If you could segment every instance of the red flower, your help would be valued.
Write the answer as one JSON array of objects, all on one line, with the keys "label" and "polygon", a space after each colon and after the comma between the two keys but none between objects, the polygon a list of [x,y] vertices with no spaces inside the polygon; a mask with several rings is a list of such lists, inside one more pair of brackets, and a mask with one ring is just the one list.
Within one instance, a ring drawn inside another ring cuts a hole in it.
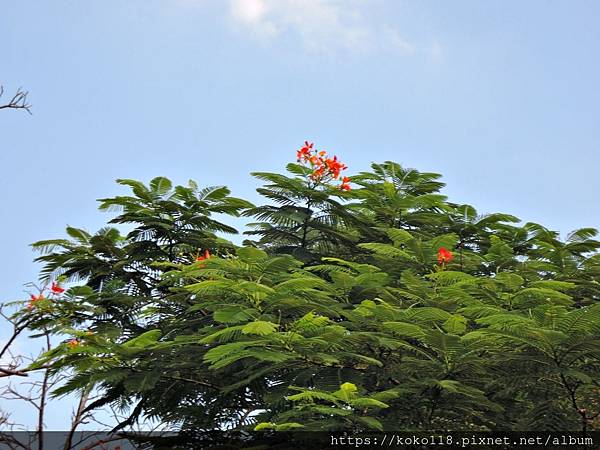
[{"label": "red flower", "polygon": [[438,251],[437,255],[438,263],[440,264],[444,263],[449,262],[453,259],[453,255],[450,251],[443,247],[441,247]]},{"label": "red flower", "polygon": [[67,342],[67,345],[72,349],[77,347],[80,345],[80,341],[77,339],[72,339]]},{"label": "red flower", "polygon": [[27,306],[28,309],[32,309],[37,301],[44,300],[45,298],[43,294],[44,293],[41,293],[37,296],[33,294],[30,295],[30,300]]},{"label": "red flower", "polygon": [[350,180],[351,179],[347,177],[343,177],[342,179],[342,183],[339,188],[345,191],[349,191],[351,189],[349,184]]},{"label": "red flower", "polygon": [[337,160],[337,156],[332,157],[334,158],[330,158],[326,159],[325,163],[329,171],[332,175],[334,179],[335,179],[339,178],[340,174],[341,171],[346,169],[347,167],[339,161]]},{"label": "red flower", "polygon": [[324,173],[324,166],[320,165],[319,167],[312,172],[311,177],[313,180],[317,181],[321,179],[323,177]]},{"label": "red flower", "polygon": [[[347,166],[339,161],[336,156],[328,157],[326,151],[313,151],[313,144],[311,143],[305,142],[305,144],[297,153],[298,162],[306,163],[310,164],[312,172],[309,176],[314,182],[326,183],[331,180],[340,178],[341,171],[347,169]],[[343,182],[340,188],[344,190],[349,190],[350,188],[348,182]]]},{"label": "red flower", "polygon": [[305,160],[309,158],[314,144],[307,141],[306,140],[304,145],[301,149],[297,151],[297,159],[299,163],[301,160]]},{"label": "red flower", "polygon": [[208,259],[212,256],[211,255],[209,251],[210,250],[205,250],[203,256],[198,256],[196,257],[196,261],[203,261]]},{"label": "red flower", "polygon": [[64,292],[65,290],[65,289],[60,287],[57,283],[53,282],[52,283],[51,288],[51,292],[58,295]]}]

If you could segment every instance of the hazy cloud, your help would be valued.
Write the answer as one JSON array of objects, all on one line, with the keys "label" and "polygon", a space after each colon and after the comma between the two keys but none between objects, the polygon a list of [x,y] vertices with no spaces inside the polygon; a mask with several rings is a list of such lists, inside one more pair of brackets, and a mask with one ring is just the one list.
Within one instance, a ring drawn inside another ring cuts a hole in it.
[{"label": "hazy cloud", "polygon": [[310,50],[327,51],[342,49],[361,51],[382,47],[394,48],[405,54],[415,53],[415,47],[397,30],[390,26],[378,26],[369,22],[363,14],[369,4],[363,0],[230,0],[229,13],[235,24],[243,27],[258,37],[264,39],[270,39],[289,33],[299,38],[304,46]]}]

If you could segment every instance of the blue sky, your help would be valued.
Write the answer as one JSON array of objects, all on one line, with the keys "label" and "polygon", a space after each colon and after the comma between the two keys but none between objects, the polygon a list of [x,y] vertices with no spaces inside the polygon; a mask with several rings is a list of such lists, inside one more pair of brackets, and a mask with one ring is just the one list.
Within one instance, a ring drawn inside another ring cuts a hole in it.
[{"label": "blue sky", "polygon": [[[349,167],[348,174],[367,169],[372,161],[395,160],[409,167],[442,173],[451,201],[471,203],[482,213],[501,211],[565,232],[584,226],[600,227],[600,216],[595,195],[600,189],[599,177],[600,49],[600,3],[592,1],[507,1],[297,0],[57,0],[49,2],[22,0],[5,4],[0,15],[0,80],[8,94],[20,86],[28,90],[34,113],[0,110],[0,187],[4,213],[0,228],[3,254],[0,275],[0,300],[23,298],[23,284],[36,279],[37,270],[29,244],[37,240],[62,236],[66,224],[95,231],[111,216],[97,211],[95,199],[123,192],[113,181],[118,177],[148,180],[161,174],[181,183],[191,178],[203,185],[228,184],[235,195],[256,200],[250,170],[281,171],[305,138],[338,155]],[[63,428],[68,412],[56,410],[48,422],[49,428]],[[1,341],[8,330],[0,330]]]}]

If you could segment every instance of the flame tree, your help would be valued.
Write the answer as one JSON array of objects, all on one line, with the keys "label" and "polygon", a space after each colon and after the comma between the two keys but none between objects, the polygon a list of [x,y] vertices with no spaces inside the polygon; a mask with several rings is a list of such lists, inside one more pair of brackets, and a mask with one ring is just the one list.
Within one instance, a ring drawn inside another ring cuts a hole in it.
[{"label": "flame tree", "polygon": [[[420,172],[389,161],[372,165],[372,170],[345,177],[346,164],[305,142],[284,174],[256,172],[252,174],[266,184],[257,190],[267,201],[258,207],[231,195],[226,187],[175,186],[162,176],[146,184],[132,180],[117,181],[131,190],[130,194],[100,200],[100,209],[117,212],[107,226],[94,234],[67,227],[67,237],[34,243],[44,267],[41,276],[55,295],[31,298],[14,317],[32,329],[67,337],[25,370],[48,368],[55,373],[69,372],[69,380],[53,394],[97,390],[102,394],[87,410],[113,405],[127,411],[127,418],[116,427],[121,430],[148,416],[183,430],[237,429],[370,430],[438,430],[588,430],[600,428],[600,260],[596,229],[582,228],[564,238],[536,223],[524,223],[509,214],[479,215],[473,206],[451,202],[439,192],[443,185],[438,174]],[[215,218],[215,214],[252,217],[248,240],[238,247],[222,237],[237,230]],[[124,235],[111,225],[125,224],[130,231]]]}]

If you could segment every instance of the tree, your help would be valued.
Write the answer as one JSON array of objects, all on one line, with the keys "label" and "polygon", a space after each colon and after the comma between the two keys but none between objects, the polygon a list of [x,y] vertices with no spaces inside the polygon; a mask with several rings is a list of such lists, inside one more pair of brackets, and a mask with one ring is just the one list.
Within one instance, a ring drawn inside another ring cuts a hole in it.
[{"label": "tree", "polygon": [[[225,187],[174,186],[164,176],[153,179],[148,186],[134,180],[119,180],[133,195],[101,199],[101,209],[120,211],[110,222],[130,227],[126,235],[109,226],[94,234],[68,227],[69,238],[38,242],[43,279],[76,282],[60,299],[38,303],[16,314],[30,328],[71,338],[45,354],[25,370],[47,367],[51,373],[73,373],[54,395],[97,389],[102,393],[86,410],[115,404],[129,413],[114,430],[126,428],[147,416],[187,432],[216,429],[333,430],[397,430],[398,423],[408,430],[587,430],[600,428],[600,305],[598,301],[600,272],[596,229],[578,229],[565,240],[536,223],[519,224],[518,218],[505,214],[478,215],[473,206],[450,203],[440,192],[439,174],[422,173],[388,161],[350,178],[341,176],[344,165],[306,143],[286,175],[255,173],[269,184],[258,191],[274,204],[256,206],[232,196]],[[218,235],[237,231],[212,217],[216,214],[254,216],[252,234],[260,238],[238,247]]]}]

